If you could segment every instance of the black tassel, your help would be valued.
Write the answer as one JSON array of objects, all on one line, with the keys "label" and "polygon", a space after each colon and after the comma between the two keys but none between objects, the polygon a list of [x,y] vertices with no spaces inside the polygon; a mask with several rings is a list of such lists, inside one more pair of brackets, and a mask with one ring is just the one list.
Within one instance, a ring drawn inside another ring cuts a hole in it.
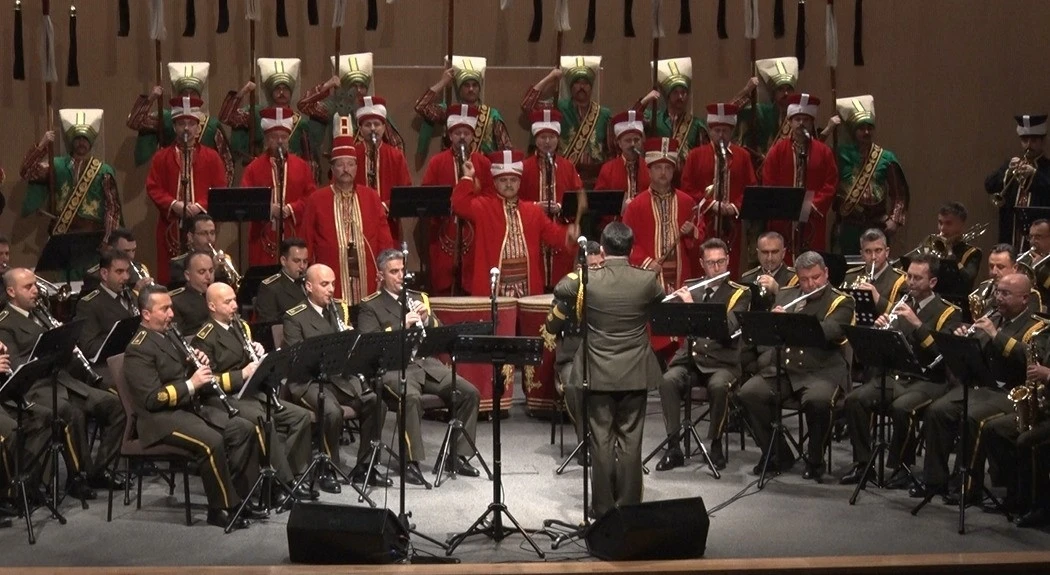
[{"label": "black tassel", "polygon": [[542,22],[543,18],[542,13],[542,0],[533,0],[533,19],[529,34],[527,41],[531,43],[535,43],[539,41],[542,31]]},{"label": "black tassel", "polygon": [[230,24],[228,0],[219,0],[218,19],[218,23],[216,31],[217,34],[223,34],[228,32]]},{"label": "black tassel", "polygon": [[774,7],[773,23],[774,31],[774,38],[782,38],[785,34],[785,20],[783,0],[775,0]]},{"label": "black tassel", "polygon": [[195,35],[196,21],[195,0],[186,0],[186,8],[185,13],[186,19],[184,31],[182,35],[184,37],[192,37]]},{"label": "black tassel", "polygon": [[21,4],[16,2],[15,6],[14,25],[14,51],[13,78],[16,80],[26,80],[25,72],[23,26]]},{"label": "black tassel", "polygon": [[717,34],[720,39],[727,39],[728,37],[726,22],[726,0],[719,0],[717,15]]},{"label": "black tassel", "polygon": [[692,30],[689,0],[681,0],[680,5],[680,24],[678,32],[680,35],[685,34],[691,34]]},{"label": "black tassel", "polygon": [[863,0],[856,0],[855,4],[854,23],[854,41],[853,45],[854,57],[854,66],[864,66],[863,44],[862,40],[863,32]]},{"label": "black tassel", "polygon": [[308,14],[308,24],[311,26],[315,26],[319,25],[319,21],[317,0],[308,0],[307,8]]},{"label": "black tassel", "polygon": [[583,41],[585,43],[593,43],[596,31],[596,0],[589,0],[588,6],[587,23],[586,29]]},{"label": "black tassel", "polygon": [[624,5],[624,36],[630,38],[636,37],[633,25],[633,0],[625,0]]},{"label": "black tassel", "polygon": [[277,0],[276,7],[276,32],[278,37],[288,37],[289,35],[287,22],[286,7],[285,0]]},{"label": "black tassel", "polygon": [[75,6],[71,6],[70,10],[69,27],[69,37],[68,60],[66,85],[71,87],[80,85],[79,78],[78,59],[77,55],[78,51],[77,42],[77,19]]},{"label": "black tassel", "polygon": [[118,37],[125,37],[129,36],[130,30],[130,15],[129,0],[118,0]]},{"label": "black tassel", "polygon": [[367,5],[367,17],[365,30],[369,31],[373,31],[377,29],[378,21],[378,15],[377,0],[368,0]]},{"label": "black tassel", "polygon": [[795,44],[795,51],[798,62],[799,70],[803,70],[805,65],[806,55],[806,25],[805,2],[800,0],[797,6],[797,22]]}]

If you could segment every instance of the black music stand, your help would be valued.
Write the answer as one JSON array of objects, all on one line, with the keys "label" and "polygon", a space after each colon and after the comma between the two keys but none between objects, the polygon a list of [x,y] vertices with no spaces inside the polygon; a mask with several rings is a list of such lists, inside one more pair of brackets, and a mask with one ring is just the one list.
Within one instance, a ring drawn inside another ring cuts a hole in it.
[{"label": "black music stand", "polygon": [[[957,261],[953,257],[941,260],[938,274],[937,293],[942,297],[957,304],[962,303],[963,310],[967,310],[966,300],[967,296],[974,286],[966,280],[962,274]],[[902,255],[898,260],[898,265],[900,269],[907,271],[912,258],[908,255]],[[916,252],[912,250],[909,254]]]},{"label": "black music stand", "polygon": [[797,313],[763,312],[737,312],[737,318],[741,326],[742,337],[756,346],[774,347],[776,372],[774,390],[775,408],[774,430],[762,463],[762,467],[757,486],[760,490],[764,488],[769,464],[775,457],[779,464],[779,438],[786,438],[801,458],[803,451],[800,445],[787,431],[782,418],[782,395],[781,376],[786,375],[782,360],[782,352],[785,347],[821,347],[825,345],[825,337],[819,322],[815,316]]},{"label": "black music stand", "polygon": [[[36,538],[31,516],[33,510],[30,506],[27,483],[28,479],[21,468],[24,454],[26,436],[22,431],[23,415],[34,405],[24,398],[35,382],[48,376],[52,371],[52,366],[47,359],[39,360],[34,359],[18,367],[0,387],[0,401],[11,401],[16,405],[15,460],[11,488],[16,504],[20,504],[19,508],[26,524],[29,544],[36,544]],[[57,500],[48,500],[45,496],[42,503],[63,526],[67,520],[57,510]],[[53,418],[57,418],[57,412],[53,412]],[[57,469],[55,473],[57,482]]]},{"label": "black music stand", "polygon": [[277,264],[272,265],[258,266],[251,266],[244,272],[237,294],[237,301],[240,306],[254,306],[254,301],[262,281],[271,276],[282,271],[281,265]]},{"label": "black music stand", "polygon": [[[740,220],[759,222],[766,224],[771,221],[786,221],[796,226],[800,221],[806,193],[805,189],[796,187],[770,186],[746,186],[744,192],[740,213]],[[793,251],[799,246],[791,246],[791,238],[785,238],[785,244],[793,257],[799,255]]]},{"label": "black music stand", "polygon": [[[493,429],[493,499],[486,509],[467,530],[449,538],[446,554],[451,555],[457,546],[469,536],[484,535],[498,542],[515,533],[520,533],[542,559],[545,555],[509,511],[502,498],[501,419],[497,413],[492,417]],[[461,363],[474,363],[491,364],[495,368],[507,364],[515,366],[538,365],[542,362],[543,340],[537,337],[487,336],[462,336],[456,346],[457,360]],[[498,403],[504,392],[503,378],[497,376],[493,382],[493,396]],[[504,514],[514,526],[514,530],[504,526],[502,519]],[[491,523],[485,520],[492,514]]]},{"label": "black music stand", "polygon": [[[390,219],[418,218],[423,242],[429,242],[430,218],[454,217],[451,210],[451,196],[453,187],[444,185],[431,185],[429,186],[395,186],[391,188],[390,208],[389,215]],[[454,259],[454,285],[460,282],[460,271],[462,267],[462,236],[461,223],[457,225],[456,252]],[[421,274],[426,282],[430,282],[430,271],[429,250],[420,250]]]},{"label": "black music stand", "polygon": [[[691,348],[691,344],[698,336],[722,342],[731,342],[731,335],[728,330],[727,308],[725,304],[717,303],[675,303],[658,303],[650,306],[650,323],[652,335],[688,337],[689,343],[687,349]],[[677,432],[664,439],[643,461],[643,470],[648,471],[645,465],[663,449],[683,438],[685,443],[685,457],[690,457],[692,451],[688,443],[691,437],[699,447],[705,463],[711,471],[714,479],[720,479],[720,474],[713,462],[707,449],[689,418],[683,418],[681,427]]]},{"label": "black music stand", "polygon": [[104,231],[96,232],[79,232],[54,235],[49,237],[38,259],[34,270],[38,273],[44,271],[62,271],[65,284],[69,285],[75,269],[79,274],[98,261],[98,248],[103,243]]},{"label": "black music stand", "polygon": [[839,253],[823,252],[818,252],[822,257],[828,270],[828,281],[832,286],[843,285],[847,271],[850,267],[845,256]]},{"label": "black music stand", "polygon": [[273,325],[282,325],[282,320],[268,322],[255,322],[250,324],[250,327],[253,339],[263,345],[264,350],[268,353],[275,351],[278,347],[274,339],[273,330]]},{"label": "black music stand", "polygon": [[449,355],[453,384],[451,414],[433,470],[435,477],[434,486],[439,488],[443,480],[443,476],[446,471],[453,480],[457,475],[455,464],[446,468],[446,460],[456,462],[458,454],[456,448],[456,434],[462,434],[472,449],[471,457],[475,455],[491,481],[492,473],[476,445],[476,438],[472,437],[464,428],[464,424],[456,418],[456,407],[459,397],[458,389],[455,385],[457,368],[456,346],[460,336],[481,335],[492,335],[493,329],[491,322],[467,322],[456,324],[429,328],[425,339],[417,351],[417,357],[426,357],[444,354]]},{"label": "black music stand", "polygon": [[[855,309],[856,325],[863,327],[870,327],[874,326],[875,321],[880,315],[874,300],[874,296],[870,291],[862,289],[853,289],[851,288],[843,290],[855,300]],[[866,361],[861,360],[862,364],[868,365]]]},{"label": "black music stand", "polygon": [[[992,387],[996,386],[994,376],[983,352],[981,341],[975,338],[939,332],[931,333],[939,352],[943,355],[946,367],[959,380],[963,393],[963,410],[960,422],[960,436],[956,470],[953,474],[957,474],[962,478],[960,490],[958,534],[965,534],[965,513],[968,495],[970,446],[968,436],[969,394],[970,386]],[[910,512],[915,516],[936,495],[927,487],[924,498]],[[1000,502],[982,485],[981,487],[997,508],[1002,509]],[[1006,519],[1011,520],[1009,513]]]},{"label": "black music stand", "polygon": [[[924,377],[924,368],[915,355],[912,348],[901,331],[871,327],[845,325],[844,329],[858,360],[865,365],[879,370],[879,413],[884,417],[888,416],[890,406],[887,396],[887,375],[890,370],[909,376]],[[889,446],[886,436],[886,424],[879,424],[878,440],[867,462],[862,476],[849,500],[851,505],[855,504],[861,490],[865,488],[873,471],[876,460],[879,464],[875,485],[885,487],[885,453]],[[916,485],[919,484],[906,466],[906,471]]]},{"label": "black music stand", "polygon": [[[625,190],[585,190],[587,205],[582,222],[577,222],[580,227],[580,234],[589,237],[598,238],[600,234],[599,223],[603,217],[619,217],[623,210],[623,204],[626,194]],[[578,202],[577,194],[566,194],[563,198],[562,213],[566,215],[576,215]]]},{"label": "black music stand", "polygon": [[324,450],[324,425],[324,407],[326,399],[325,384],[331,382],[331,375],[338,375],[347,355],[355,349],[360,335],[354,331],[345,331],[309,338],[292,347],[287,377],[288,381],[304,381],[316,383],[318,387],[318,398],[315,411],[316,423],[315,441],[317,448],[310,465],[296,483],[290,488],[293,493],[309,478],[311,491],[319,477],[332,472],[358,492],[359,496],[372,507],[377,506],[357,485],[352,483],[347,475],[332,462],[331,458]]},{"label": "black music stand", "polygon": [[109,357],[124,353],[128,345],[141,324],[141,316],[137,315],[136,316],[125,318],[114,324],[99,350],[89,361],[93,365],[108,360]]},{"label": "black music stand", "polygon": [[208,193],[208,212],[216,222],[236,222],[238,227],[238,261],[245,261],[241,248],[249,244],[245,241],[243,223],[248,222],[269,222],[273,190],[269,187],[225,187],[223,188],[209,188]]},{"label": "black music stand", "polygon": [[1032,222],[1041,219],[1050,219],[1050,207],[1040,206],[1028,206],[1026,207],[1017,207],[1013,208],[1014,227],[1015,235],[1020,229],[1020,242],[1016,247],[1019,254],[1029,248],[1027,232]]}]

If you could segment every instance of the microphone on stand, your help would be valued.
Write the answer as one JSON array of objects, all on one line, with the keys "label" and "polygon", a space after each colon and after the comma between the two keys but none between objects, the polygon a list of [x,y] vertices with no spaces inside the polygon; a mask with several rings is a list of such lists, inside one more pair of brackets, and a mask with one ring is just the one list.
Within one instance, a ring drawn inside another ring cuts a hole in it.
[{"label": "microphone on stand", "polygon": [[287,153],[283,145],[279,145],[276,150],[277,161],[283,165],[286,161]]},{"label": "microphone on stand", "polygon": [[500,274],[500,269],[496,267],[490,268],[490,293],[495,294],[498,281]]},{"label": "microphone on stand", "polygon": [[585,250],[587,246],[588,240],[585,236],[582,235],[578,237],[577,243],[580,249]]},{"label": "microphone on stand", "polygon": [[409,253],[408,249],[408,245],[405,241],[401,242],[401,252],[403,256],[403,257],[407,258]]}]

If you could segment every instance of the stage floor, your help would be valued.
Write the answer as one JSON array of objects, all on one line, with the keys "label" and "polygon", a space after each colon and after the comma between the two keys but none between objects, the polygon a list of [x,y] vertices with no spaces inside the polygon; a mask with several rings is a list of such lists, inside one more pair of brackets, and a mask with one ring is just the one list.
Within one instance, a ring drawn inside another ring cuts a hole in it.
[{"label": "stage floor", "polygon": [[[853,487],[837,486],[837,478],[850,464],[849,446],[846,440],[833,444],[834,472],[823,486],[800,478],[800,467],[771,481],[761,493],[755,489],[750,471],[759,459],[759,450],[750,443],[740,452],[738,436],[732,437],[730,462],[717,481],[694,458],[686,467],[645,477],[646,501],[702,495],[708,510],[735,499],[712,514],[706,558],[757,558],[1041,551],[1050,548],[1050,535],[1043,531],[1018,529],[1000,516],[974,508],[967,510],[967,535],[957,534],[957,509],[934,501],[916,517],[908,513],[915,501],[904,491],[867,490],[853,507],[847,503]],[[29,546],[22,522],[0,532],[3,566],[52,566],[279,565],[289,563],[286,535],[287,513],[228,535],[205,523],[204,497],[199,479],[191,478],[195,525],[184,526],[181,501],[169,498],[161,481],[154,478],[146,484],[142,510],[122,505],[122,497],[116,497],[113,522],[107,524],[105,492],[85,510],[70,500],[61,507],[69,522],[64,527],[37,511],[38,544]],[[510,511],[527,530],[537,530],[548,517],[578,523],[582,518],[582,471],[572,463],[561,476],[554,474],[560,461],[558,444],[549,445],[549,423],[526,416],[520,398],[503,424],[504,499]],[[441,541],[467,528],[484,511],[493,494],[491,483],[481,478],[458,478],[430,491],[409,485],[405,502],[418,531]],[[453,555],[465,563],[541,562],[520,535],[498,543],[483,537],[468,538]],[[552,550],[547,536],[534,536],[549,561],[589,561],[583,543]],[[663,439],[663,425],[657,396],[650,395],[644,445],[647,452]],[[423,422],[429,465],[436,455],[445,425],[435,421]],[[478,424],[478,445],[491,465],[492,437],[490,422]],[[372,491],[376,504],[399,511],[397,489]],[[323,494],[322,502],[358,505],[356,493],[347,488],[338,496]],[[419,554],[443,554],[441,550],[422,540],[413,540]],[[394,417],[389,416],[385,436],[394,443]],[[572,429],[565,425],[566,454],[573,448]],[[356,444],[344,448],[344,460],[352,460]],[[706,421],[698,431],[706,433]]]}]

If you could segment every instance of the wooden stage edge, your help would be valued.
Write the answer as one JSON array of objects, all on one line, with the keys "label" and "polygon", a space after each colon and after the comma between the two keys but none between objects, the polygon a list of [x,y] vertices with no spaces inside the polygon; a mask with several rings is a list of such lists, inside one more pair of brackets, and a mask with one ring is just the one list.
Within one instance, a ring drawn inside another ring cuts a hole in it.
[{"label": "wooden stage edge", "polygon": [[670,574],[698,573],[771,574],[801,573],[814,574],[849,573],[854,574],[903,573],[1047,573],[1050,568],[1050,552],[998,552],[994,553],[809,557],[741,559],[705,559],[674,561],[603,562],[570,561],[484,564],[434,565],[363,565],[315,566],[305,565],[193,567],[185,566],[157,567],[28,567],[0,568],[0,574],[100,575],[184,575],[189,572],[198,575],[309,575],[398,574],[423,573],[436,575],[515,574],[523,575],[542,574],[623,573]]}]

